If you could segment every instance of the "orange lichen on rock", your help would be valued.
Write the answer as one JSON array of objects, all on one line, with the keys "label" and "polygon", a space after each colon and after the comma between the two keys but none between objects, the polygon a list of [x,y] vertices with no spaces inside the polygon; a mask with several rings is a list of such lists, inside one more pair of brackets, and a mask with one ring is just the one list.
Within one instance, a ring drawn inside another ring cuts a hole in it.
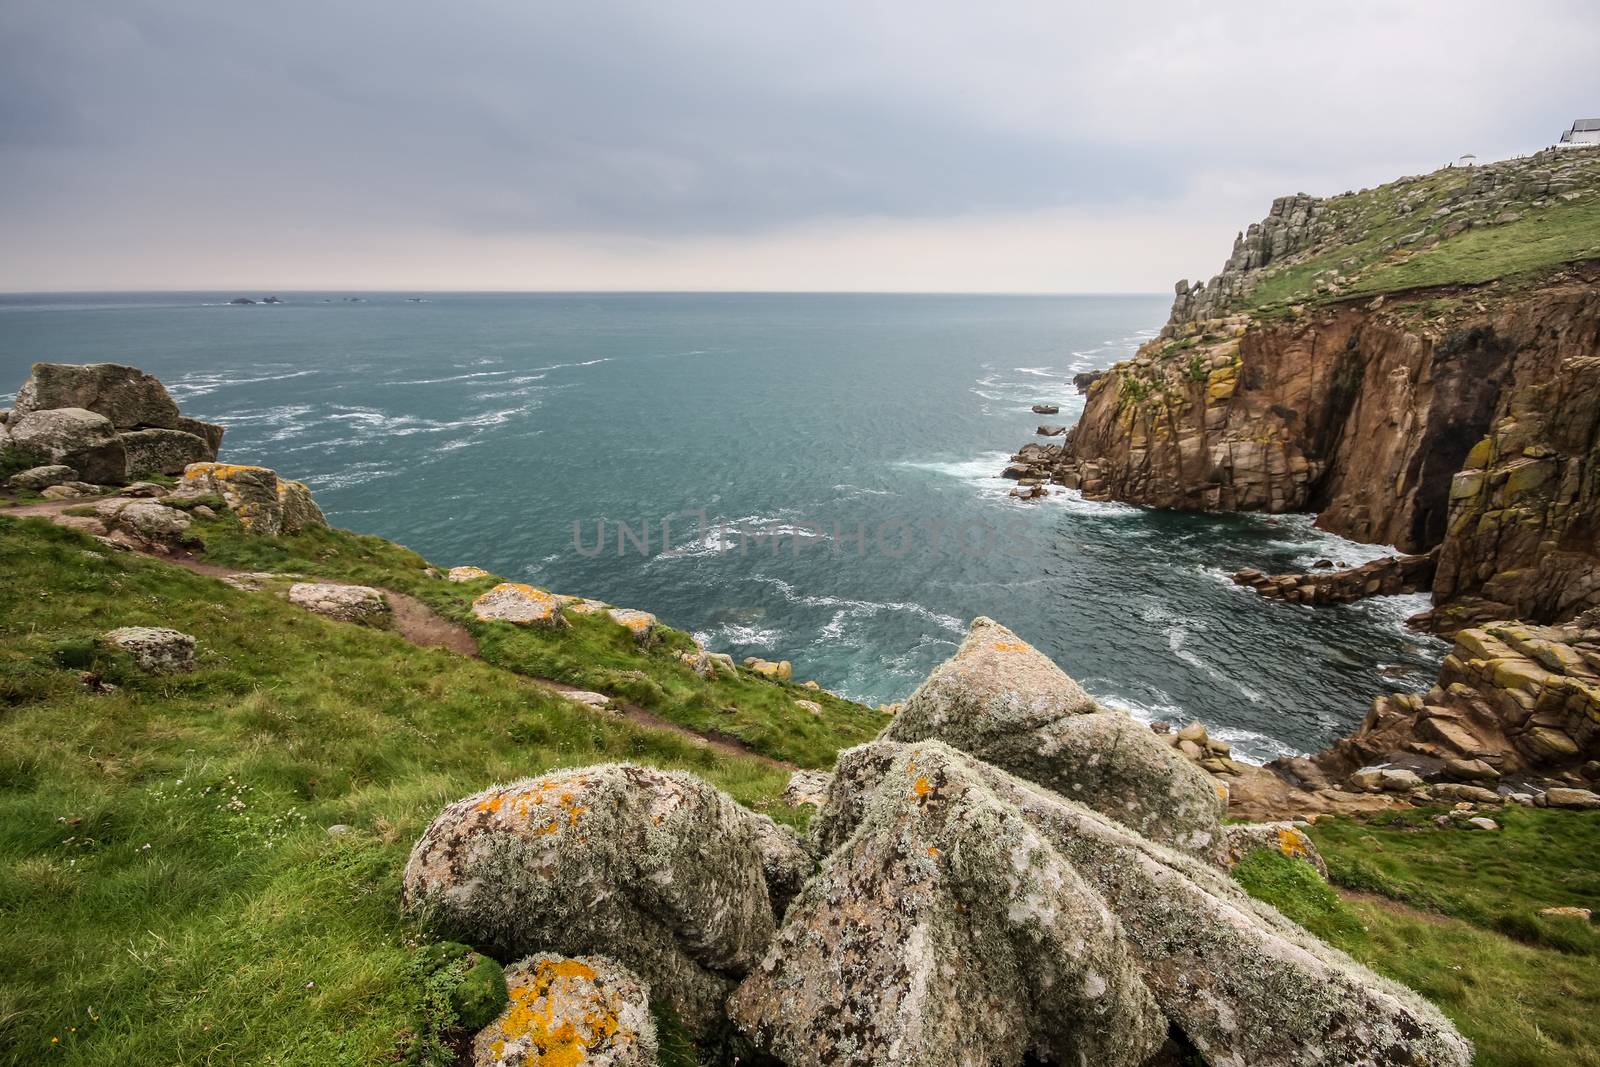
[{"label": "orange lichen on rock", "polygon": [[544,625],[557,625],[560,621],[560,601],[551,593],[524,583],[505,582],[498,585],[475,599],[472,604],[473,613],[479,619],[485,621],[503,621],[521,625],[539,624]]},{"label": "orange lichen on rock", "polygon": [[919,776],[914,783],[913,790],[916,795],[920,797],[924,797],[931,793],[934,789],[925,776]]},{"label": "orange lichen on rock", "polygon": [[1305,835],[1294,827],[1284,826],[1277,829],[1278,848],[1283,854],[1292,858],[1305,858],[1308,854]]},{"label": "orange lichen on rock", "polygon": [[1029,646],[1021,642],[998,641],[993,644],[993,648],[997,651],[1002,652],[1024,652],[1029,650]]},{"label": "orange lichen on rock", "polygon": [[477,1064],[491,1063],[501,1067],[575,1067],[583,1063],[614,1064],[654,1063],[655,1037],[648,1020],[647,995],[638,980],[609,960],[539,955],[517,963],[507,970],[509,1003],[498,1019],[478,1035],[475,1042]]}]

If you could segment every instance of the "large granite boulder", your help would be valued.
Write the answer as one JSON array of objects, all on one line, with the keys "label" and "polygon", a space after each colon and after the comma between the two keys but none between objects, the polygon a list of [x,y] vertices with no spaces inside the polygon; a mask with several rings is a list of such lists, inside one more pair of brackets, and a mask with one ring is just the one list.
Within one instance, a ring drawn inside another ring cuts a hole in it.
[{"label": "large granite boulder", "polygon": [[999,623],[980,616],[956,654],[933,671],[883,731],[883,739],[904,742],[937,739],[1096,809],[1152,839],[1213,861],[1221,861],[1224,794],[1214,781],[1124,712],[1101,709],[1087,693],[1048,658]]},{"label": "large granite boulder", "polygon": [[174,546],[189,539],[193,520],[185,511],[164,505],[157,500],[119,497],[102,501],[95,505],[95,512],[108,529],[123,532],[152,545]]},{"label": "large granite boulder", "polygon": [[125,449],[111,421],[104,416],[83,408],[68,407],[14,413],[9,427],[12,449],[34,456],[47,465],[65,465],[75,470],[80,478],[89,483],[119,485],[127,481],[127,458]]},{"label": "large granite boulder", "polygon": [[690,1028],[704,1033],[717,1025],[731,985],[760,959],[776,927],[763,869],[764,832],[753,815],[719,791],[690,775],[619,763],[555,772],[470,796],[447,807],[413,847],[404,875],[404,901],[469,942],[496,950],[502,959],[546,950],[571,955],[605,952],[639,973],[657,997],[672,1005]]},{"label": "large granite boulder", "polygon": [[201,437],[180,430],[161,428],[148,428],[121,433],[120,438],[127,455],[127,474],[129,478],[144,478],[153,475],[177,475],[182,473],[189,464],[213,459],[215,454]]},{"label": "large granite boulder", "polygon": [[649,1009],[650,989],[627,968],[603,956],[564,957],[542,952],[519,961],[505,970],[509,1002],[498,1018],[474,1037],[472,1067],[655,1067],[659,1041]]},{"label": "large granite boulder", "polygon": [[176,429],[197,436],[205,443],[207,454],[201,457],[202,461],[215,461],[218,456],[225,431],[224,426],[181,415],[177,421]]},{"label": "large granite boulder", "polygon": [[527,584],[506,582],[499,584],[475,599],[471,607],[475,617],[483,621],[496,621],[513,623],[518,625],[559,626],[563,623],[560,612],[561,603],[555,595]]},{"label": "large granite boulder", "polygon": [[1279,1067],[1343,1064],[1367,1067],[1467,1067],[1472,1049],[1439,1012],[1413,993],[1366,970],[1246,893],[1217,867],[1141,837],[1120,822],[937,742],[898,744],[880,741],[842,753],[826,806],[814,822],[817,844],[832,854],[790,908],[777,938],[728,1003],[731,1018],[760,1047],[793,1067],[851,1064],[1021,1064],[1030,1056],[1047,1062],[1137,1067],[1153,1055],[1170,1031],[1178,1033],[1212,1065]]},{"label": "large granite boulder", "polygon": [[329,583],[295,583],[288,589],[288,598],[291,603],[313,613],[339,622],[375,624],[387,621],[391,610],[381,590],[366,586]]},{"label": "large granite boulder", "polygon": [[30,412],[59,409],[83,409],[105,416],[118,431],[151,426],[176,430],[179,425],[179,409],[159,379],[135,368],[111,363],[78,365],[70,364],[34,363],[31,376],[18,391],[13,408],[13,421]]},{"label": "large granite boulder", "polygon": [[328,526],[326,520],[312,498],[309,490],[301,483],[279,478],[275,472],[265,467],[199,461],[186,467],[174,494],[183,497],[214,495],[220,497],[248,531],[265,536],[299,532],[307,528]]}]

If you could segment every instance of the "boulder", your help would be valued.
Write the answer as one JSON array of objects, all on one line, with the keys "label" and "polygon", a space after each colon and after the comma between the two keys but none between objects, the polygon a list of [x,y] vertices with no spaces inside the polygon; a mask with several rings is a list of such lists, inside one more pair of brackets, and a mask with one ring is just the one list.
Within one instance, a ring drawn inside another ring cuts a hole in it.
[{"label": "boulder", "polygon": [[206,461],[213,461],[217,459],[225,432],[225,427],[186,416],[180,415],[177,421],[177,429],[200,438],[205,443],[207,454],[201,458]]},{"label": "boulder", "polygon": [[793,702],[796,707],[814,716],[821,716],[823,711],[821,705],[814,701],[803,699],[798,699]]},{"label": "boulder", "polygon": [[720,674],[735,675],[738,671],[730,655],[723,653],[714,653],[701,650],[678,652],[678,659],[700,676],[708,679]]},{"label": "boulder", "polygon": [[652,640],[657,622],[657,617],[646,611],[624,608],[611,608],[606,611],[612,620],[630,631],[638,644],[648,644]]},{"label": "boulder", "polygon": [[472,566],[457,566],[449,569],[446,576],[449,581],[457,583],[463,583],[486,577],[492,577],[491,573],[478,567]]},{"label": "boulder", "polygon": [[503,959],[543,950],[575,955],[607,951],[648,982],[654,995],[672,1006],[694,1032],[707,1032],[721,1020],[723,1003],[734,982],[758,962],[776,927],[763,864],[765,830],[751,813],[694,776],[624,763],[553,772],[473,795],[448,806],[413,847],[405,872],[404,900],[474,944],[492,947]]},{"label": "boulder", "polygon": [[599,692],[580,690],[563,690],[561,695],[567,699],[597,710],[608,710],[612,708],[613,701],[611,697]]},{"label": "boulder", "polygon": [[1600,809],[1600,795],[1587,789],[1555,787],[1547,790],[1544,794],[1545,805],[1550,807],[1580,810],[1593,810]]},{"label": "boulder", "polygon": [[195,435],[176,429],[152,428],[120,433],[120,438],[127,455],[127,477],[141,478],[153,475],[177,475],[182,473],[189,464],[208,460],[215,454],[208,449],[205,441]]},{"label": "boulder", "polygon": [[501,583],[478,597],[472,603],[473,614],[480,620],[508,622],[520,625],[557,626],[562,624],[559,601],[553,594],[524,583]]},{"label": "boulder", "polygon": [[1224,791],[1207,775],[1139,722],[1119,711],[1102,710],[1084,690],[1049,659],[999,623],[980,616],[956,654],[933,671],[884,730],[882,739],[905,742],[937,739],[1094,808],[1151,838],[1216,862],[1222,861]]},{"label": "boulder", "polygon": [[[129,498],[157,498],[169,495],[171,491],[168,487],[159,483],[141,481],[131,483],[118,490],[116,495]],[[198,511],[200,509],[196,508],[192,510]]]},{"label": "boulder", "polygon": [[777,823],[768,816],[746,812],[746,818],[755,837],[768,896],[775,916],[781,918],[789,905],[816,870],[817,863],[799,835],[789,827]]},{"label": "boulder", "polygon": [[1394,1067],[1467,1067],[1472,1048],[1436,1009],[1408,989],[1372,973],[1247,894],[1220,869],[1138,835],[1116,821],[938,743],[875,743],[842,753],[827,805],[814,821],[816,842],[832,853],[792,905],[774,943],[729,1001],[730,1016],[758,1047],[793,1067],[841,1064],[982,1064],[1007,1067],[1033,1061],[1132,1067],[1146,1063],[1173,1028],[1211,1064],[1294,1067],[1315,1063]]},{"label": "boulder", "polygon": [[78,365],[68,364],[34,363],[31,376],[18,391],[13,408],[13,419],[31,412],[64,409],[84,409],[103,416],[119,431],[143,427],[178,428],[179,412],[176,404],[158,379],[136,368],[110,363]]},{"label": "boulder", "polygon": [[781,797],[787,805],[794,808],[809,806],[820,809],[825,801],[828,788],[833,776],[830,772],[818,770],[798,770],[791,775]]},{"label": "boulder", "polygon": [[770,661],[752,656],[745,659],[743,664],[759,675],[778,681],[789,681],[792,677],[792,663],[786,660],[780,661]]},{"label": "boulder", "polygon": [[12,476],[8,481],[8,486],[15,490],[31,490],[36,491],[78,480],[78,473],[69,466],[57,464],[30,468]]},{"label": "boulder", "polygon": [[127,481],[127,458],[125,449],[110,420],[101,415],[82,408],[59,408],[33,411],[17,416],[9,427],[13,448],[49,461],[49,465],[63,465],[73,468],[83,480],[97,484],[119,485]]},{"label": "boulder", "polygon": [[1327,876],[1327,865],[1310,837],[1295,823],[1287,821],[1229,824],[1224,828],[1228,866],[1235,866],[1251,853],[1263,849],[1280,853],[1291,858],[1302,860],[1312,866],[1323,878]]},{"label": "boulder", "polygon": [[40,491],[42,497],[47,500],[72,499],[99,495],[101,487],[82,482],[73,481],[50,486]]},{"label": "boulder", "polygon": [[543,952],[523,959],[505,969],[505,979],[509,1001],[503,1013],[473,1039],[473,1067],[554,1067],[583,1064],[592,1067],[655,1067],[659,1043],[649,1007],[650,990],[637,976],[617,962],[602,956],[564,957]]},{"label": "boulder", "polygon": [[311,612],[336,621],[352,623],[380,622],[388,618],[390,608],[381,590],[365,586],[303,582],[289,586],[288,597],[290,602]]},{"label": "boulder", "polygon": [[1047,415],[1054,415],[1059,413],[1059,404],[1039,403],[1032,406],[1031,411],[1036,414]]},{"label": "boulder", "polygon": [[214,495],[223,499],[245,529],[263,536],[274,536],[284,533],[296,533],[310,527],[324,527],[328,524],[303,483],[280,479],[274,471],[264,467],[199,461],[185,468],[175,495],[182,496]]},{"label": "boulder", "polygon": [[174,629],[136,626],[113,629],[101,637],[107,644],[131,654],[140,669],[153,673],[177,673],[193,671],[196,638]]},{"label": "boulder", "polygon": [[188,540],[193,520],[186,512],[150,499],[116,497],[95,504],[95,513],[107,527],[124,531],[144,541],[156,544],[173,545]]}]

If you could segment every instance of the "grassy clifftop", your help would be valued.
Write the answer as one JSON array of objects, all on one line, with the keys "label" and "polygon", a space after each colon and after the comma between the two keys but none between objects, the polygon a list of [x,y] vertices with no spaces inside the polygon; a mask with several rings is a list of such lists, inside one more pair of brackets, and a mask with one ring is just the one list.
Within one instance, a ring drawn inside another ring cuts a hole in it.
[{"label": "grassy clifftop", "polygon": [[[878,714],[844,700],[747,675],[707,682],[676,661],[677,635],[641,650],[620,625],[589,618],[556,635],[475,622],[465,607],[476,589],[427,577],[421,557],[381,539],[319,529],[268,540],[244,535],[228,516],[200,525],[206,563],[362,581],[415,596],[474,632],[482,659],[413,645],[394,632],[313,617],[267,590],[248,592],[165,561],[111,549],[79,532],[0,513],[0,1064],[452,1064],[456,1017],[429,963],[431,934],[401,913],[398,890],[409,845],[446,803],[495,783],[560,767],[622,759],[694,771],[747,805],[798,825],[804,818],[778,801],[791,763],[827,764],[836,750],[877,733]],[[1600,838],[1600,814],[1511,812],[1497,837],[1433,828],[1421,816],[1403,825],[1331,824],[1314,831],[1337,879],[1365,895],[1350,900],[1281,870],[1243,871],[1247,886],[1338,945],[1432,997],[1479,1043],[1481,1065],[1600,1067],[1600,994],[1592,929],[1537,916],[1543,904],[1595,904],[1591,857]],[[149,676],[94,648],[94,636],[120,624],[173,626],[199,638],[198,667],[192,674]],[[564,701],[527,674],[572,678],[645,706],[662,719],[739,737],[745,755]],[[693,1064],[695,1051],[677,1039],[667,1063]],[[823,712],[794,714],[793,698],[815,699]]]}]

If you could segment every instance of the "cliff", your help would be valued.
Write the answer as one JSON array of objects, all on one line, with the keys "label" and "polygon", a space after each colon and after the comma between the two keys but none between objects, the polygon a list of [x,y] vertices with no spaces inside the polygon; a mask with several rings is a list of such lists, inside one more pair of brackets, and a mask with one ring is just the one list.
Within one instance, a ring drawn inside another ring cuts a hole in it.
[{"label": "cliff", "polygon": [[1436,593],[1448,623],[1511,616],[1556,622],[1600,602],[1600,503],[1596,488],[1600,403],[1594,372],[1600,353],[1600,152],[1575,152],[1442,172],[1328,200],[1298,197],[1277,201],[1270,216],[1240,236],[1224,272],[1205,285],[1179,284],[1171,318],[1159,337],[1088,385],[1085,413],[1060,448],[1031,446],[1018,455],[1021,475],[1051,480],[1090,497],[1190,510],[1316,511],[1320,526],[1344,536],[1419,553],[1440,549]]}]

